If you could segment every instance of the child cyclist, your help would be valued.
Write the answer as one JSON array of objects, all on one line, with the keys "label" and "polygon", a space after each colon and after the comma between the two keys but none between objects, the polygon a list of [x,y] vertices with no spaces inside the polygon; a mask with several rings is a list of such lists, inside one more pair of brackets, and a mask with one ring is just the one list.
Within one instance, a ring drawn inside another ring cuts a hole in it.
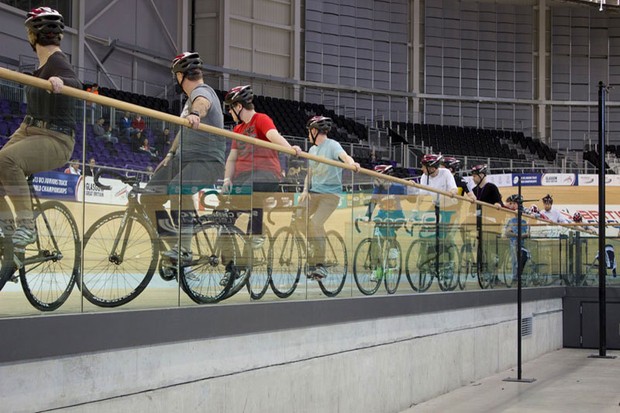
[{"label": "child cyclist", "polygon": [[[384,179],[376,178],[373,183],[373,193],[366,213],[365,220],[370,222],[375,207],[379,207],[378,211],[372,220],[375,224],[375,235],[380,238],[386,241],[396,238],[396,231],[403,226],[406,220],[402,208],[400,198],[405,196],[406,190],[404,185]],[[388,252],[388,268],[397,266],[400,258],[398,249],[394,248],[390,248]],[[378,165],[373,168],[377,172],[388,176],[392,176],[394,172],[392,165]],[[382,274],[376,268],[369,279],[373,282],[380,282]],[[381,258],[377,254],[382,250],[376,246],[371,251],[373,261],[378,263]],[[377,268],[381,268],[380,264]]]}]

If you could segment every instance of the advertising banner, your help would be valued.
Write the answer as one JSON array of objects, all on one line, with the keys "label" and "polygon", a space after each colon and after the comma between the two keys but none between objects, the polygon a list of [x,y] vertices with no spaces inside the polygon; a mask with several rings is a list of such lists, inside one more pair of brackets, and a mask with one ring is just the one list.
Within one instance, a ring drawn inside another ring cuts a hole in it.
[{"label": "advertising banner", "polygon": [[520,177],[522,187],[523,186],[541,186],[541,175],[534,173],[523,173],[521,174],[512,174],[512,186],[518,186],[519,182]]},{"label": "advertising banner", "polygon": [[76,187],[81,175],[72,175],[59,172],[50,171],[48,172],[42,172],[35,175],[33,181],[34,188],[37,195],[43,198],[49,198],[71,200],[75,200]]},{"label": "advertising banner", "polygon": [[576,176],[575,174],[559,173],[548,173],[542,175],[541,180],[541,185],[546,186],[571,186],[577,184]]}]

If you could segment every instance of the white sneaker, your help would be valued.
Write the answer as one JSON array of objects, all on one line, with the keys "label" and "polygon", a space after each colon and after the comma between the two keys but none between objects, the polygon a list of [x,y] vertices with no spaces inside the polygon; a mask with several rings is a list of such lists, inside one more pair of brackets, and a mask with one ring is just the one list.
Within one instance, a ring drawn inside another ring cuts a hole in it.
[{"label": "white sneaker", "polygon": [[373,270],[370,277],[370,282],[376,283],[380,282],[381,276],[381,270],[379,269],[375,270]]}]

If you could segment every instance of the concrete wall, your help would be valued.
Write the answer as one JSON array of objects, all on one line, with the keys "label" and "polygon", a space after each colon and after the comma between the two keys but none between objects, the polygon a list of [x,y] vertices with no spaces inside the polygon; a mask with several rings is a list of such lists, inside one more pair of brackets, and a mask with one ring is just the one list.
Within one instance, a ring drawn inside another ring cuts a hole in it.
[{"label": "concrete wall", "polygon": [[[185,320],[169,328],[170,316],[163,310],[115,314],[122,317],[117,325],[111,324],[114,313],[52,317],[47,317],[47,325],[62,336],[63,324],[73,321],[77,331],[63,349],[53,349],[62,339],[45,331],[23,333],[11,327],[21,324],[26,329],[30,320],[0,320],[0,327],[25,349],[10,351],[0,366],[0,405],[3,411],[13,412],[52,409],[95,412],[124,411],[310,412],[323,411],[356,412],[394,412],[516,365],[516,311],[514,290],[451,293],[290,303],[259,303],[255,305],[207,307],[166,310]],[[527,291],[523,315],[533,315],[533,335],[523,340],[523,361],[562,347],[562,287]],[[134,336],[140,344],[128,348],[123,339],[132,339],[131,331],[121,320],[160,317],[159,330]],[[173,336],[164,338],[168,329],[181,338],[182,323],[195,332],[175,341]],[[229,314],[242,322],[213,318],[219,314]],[[3,349],[15,349],[16,344],[0,338]],[[102,347],[109,335],[110,350],[90,351]],[[87,323],[79,326],[79,317],[89,316]],[[114,336],[115,330],[124,336],[122,340]],[[38,348],[39,358],[28,347]],[[31,346],[34,337],[42,342]]]}]

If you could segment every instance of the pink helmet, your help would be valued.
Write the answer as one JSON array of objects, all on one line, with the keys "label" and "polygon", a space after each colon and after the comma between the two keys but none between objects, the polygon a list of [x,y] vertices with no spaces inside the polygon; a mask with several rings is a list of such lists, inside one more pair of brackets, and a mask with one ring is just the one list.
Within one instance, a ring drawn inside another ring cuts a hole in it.
[{"label": "pink helmet", "polygon": [[421,164],[428,167],[439,167],[442,161],[443,157],[442,155],[432,154],[426,154],[428,155],[424,155],[421,161]]}]

